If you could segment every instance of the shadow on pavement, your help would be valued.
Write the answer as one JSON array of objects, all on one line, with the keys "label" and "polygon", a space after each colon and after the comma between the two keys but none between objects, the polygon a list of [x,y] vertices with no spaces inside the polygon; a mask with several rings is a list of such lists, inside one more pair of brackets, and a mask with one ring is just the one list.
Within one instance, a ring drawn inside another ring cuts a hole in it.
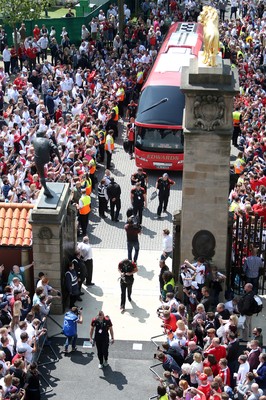
[{"label": "shadow on pavement", "polygon": [[128,383],[128,381],[125,375],[121,372],[112,370],[113,369],[109,366],[103,369],[104,376],[100,376],[100,379],[107,381],[110,385],[114,385],[116,386],[118,390],[123,390],[125,385],[129,384]]},{"label": "shadow on pavement", "polygon": [[113,168],[112,171],[113,175],[115,175],[117,177],[124,177],[125,175],[125,174],[121,172],[121,171],[116,168]]},{"label": "shadow on pavement", "polygon": [[91,352],[89,353],[78,350],[77,351],[69,353],[66,355],[64,355],[72,360],[70,361],[76,364],[85,365],[86,365],[90,363],[93,359],[94,352]]},{"label": "shadow on pavement", "polygon": [[137,275],[146,279],[151,280],[153,279],[154,275],[155,275],[154,270],[150,271],[149,271],[142,265],[138,265],[138,270]]},{"label": "shadow on pavement", "polygon": [[[90,305],[90,307],[94,307],[93,301],[100,303],[93,297],[94,296],[101,297],[103,296],[103,291],[101,287],[96,284],[93,286],[89,286],[83,285],[83,289],[85,289],[86,293],[90,295],[91,296],[88,301]],[[100,308],[99,309],[100,311]]]},{"label": "shadow on pavement", "polygon": [[127,312],[133,317],[138,319],[140,323],[146,323],[146,319],[149,318],[150,314],[143,308],[139,307],[133,300],[131,301],[132,309],[125,309],[125,312]]}]

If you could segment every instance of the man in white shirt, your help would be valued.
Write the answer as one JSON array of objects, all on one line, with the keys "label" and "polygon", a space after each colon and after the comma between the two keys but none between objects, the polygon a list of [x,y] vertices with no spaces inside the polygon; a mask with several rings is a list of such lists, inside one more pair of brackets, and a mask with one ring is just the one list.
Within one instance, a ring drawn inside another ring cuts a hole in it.
[{"label": "man in white shirt", "polygon": [[200,289],[204,284],[205,280],[205,265],[203,264],[204,260],[202,257],[199,257],[196,263],[192,264],[187,260],[184,261],[184,265],[185,264],[191,269],[196,272],[195,281],[200,285]]},{"label": "man in white shirt", "polygon": [[67,91],[70,92],[73,88],[74,84],[73,80],[67,72],[65,79],[65,86]]},{"label": "man in white shirt", "polygon": [[3,51],[2,55],[4,64],[4,68],[5,74],[8,74],[9,76],[10,71],[11,55],[11,54],[8,48],[8,45],[6,45]]},{"label": "man in white shirt", "polygon": [[242,384],[245,382],[247,373],[250,371],[250,366],[247,360],[247,356],[245,355],[240,355],[238,359],[239,364],[239,368],[237,374],[237,379],[236,383],[238,384]]},{"label": "man in white shirt", "polygon": [[92,286],[96,284],[92,283],[93,265],[93,258],[91,245],[89,244],[89,240],[88,236],[84,236],[82,242],[78,243],[78,249],[85,264],[86,268],[86,283],[84,283],[88,286]]},{"label": "man in white shirt", "polygon": [[37,351],[36,341],[35,337],[32,342],[33,346],[33,347],[28,343],[29,339],[28,333],[26,332],[22,332],[20,336],[20,340],[18,340],[17,345],[17,352],[21,353],[22,351],[22,347],[25,351],[25,359],[29,365],[32,361],[33,353]]},{"label": "man in white shirt", "polygon": [[41,53],[42,61],[47,58],[47,50],[49,42],[47,35],[48,34],[44,34],[44,35],[40,37],[40,38],[37,42],[38,46],[40,47]]},{"label": "man in white shirt", "polygon": [[172,258],[173,246],[173,238],[171,234],[170,236],[170,232],[168,229],[164,229],[163,232],[163,252],[160,259],[165,261],[168,257]]}]

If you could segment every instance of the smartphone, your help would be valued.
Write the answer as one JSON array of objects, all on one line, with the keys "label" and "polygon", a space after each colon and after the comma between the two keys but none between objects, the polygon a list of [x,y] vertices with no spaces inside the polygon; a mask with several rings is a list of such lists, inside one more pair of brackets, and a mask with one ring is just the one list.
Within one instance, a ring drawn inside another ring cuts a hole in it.
[{"label": "smartphone", "polygon": [[154,357],[155,360],[157,358],[157,354],[155,352]]}]

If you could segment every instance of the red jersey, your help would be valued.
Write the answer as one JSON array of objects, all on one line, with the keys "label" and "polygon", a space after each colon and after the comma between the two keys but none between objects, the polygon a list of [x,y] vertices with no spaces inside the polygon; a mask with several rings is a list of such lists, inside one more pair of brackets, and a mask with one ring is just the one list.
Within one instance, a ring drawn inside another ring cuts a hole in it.
[{"label": "red jersey", "polygon": [[40,29],[37,27],[33,29],[33,32],[34,38],[38,40],[40,37]]},{"label": "red jersey", "polygon": [[222,379],[224,385],[230,386],[230,370],[228,367],[222,370],[220,370],[219,375]]},{"label": "red jersey", "polygon": [[168,330],[173,330],[171,331],[175,332],[177,328],[176,322],[177,322],[176,318],[174,314],[170,314],[169,318],[163,320],[165,328]]},{"label": "red jersey", "polygon": [[219,362],[221,358],[226,358],[226,348],[224,346],[220,345],[219,346],[210,348],[207,352],[206,350],[206,354],[213,354],[218,362]]},{"label": "red jersey", "polygon": [[204,393],[206,397],[207,400],[210,398],[211,392],[211,387],[210,382],[207,382],[207,384],[201,384],[197,389]]},{"label": "red jersey", "polygon": [[36,58],[37,50],[35,47],[29,47],[26,51],[26,53],[27,57],[31,59],[35,59]]}]

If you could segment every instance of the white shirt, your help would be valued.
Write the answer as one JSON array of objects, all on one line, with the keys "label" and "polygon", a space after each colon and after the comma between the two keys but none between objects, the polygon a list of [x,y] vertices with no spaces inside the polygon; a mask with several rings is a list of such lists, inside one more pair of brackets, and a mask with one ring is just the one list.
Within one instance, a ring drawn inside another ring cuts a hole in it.
[{"label": "white shirt", "polygon": [[9,50],[8,49],[4,49],[2,54],[3,58],[3,62],[10,62],[11,60],[11,54]]},{"label": "white shirt", "polygon": [[17,348],[20,347],[20,346],[25,348],[26,350],[25,356],[25,360],[29,363],[33,362],[32,361],[32,353],[33,349],[29,344],[24,342],[23,344],[21,340],[20,339],[17,343]]},{"label": "white shirt", "polygon": [[246,380],[246,376],[247,374],[250,370],[250,366],[247,360],[246,362],[240,365],[237,374],[237,384],[242,384]]},{"label": "white shirt", "polygon": [[204,284],[205,280],[205,265],[203,264],[199,265],[197,264],[195,265],[196,269],[196,273],[195,280],[198,284]]},{"label": "white shirt", "polygon": [[168,252],[172,252],[173,248],[173,240],[172,235],[168,234],[170,235],[166,235],[163,239],[163,251],[167,253]]},{"label": "white shirt", "polygon": [[49,41],[48,42],[48,38],[43,36],[43,37],[40,38],[37,43],[39,45],[41,49],[47,49]]},{"label": "white shirt", "polygon": [[92,259],[93,255],[92,254],[92,249],[89,243],[80,242],[79,244],[78,242],[78,248],[83,259],[85,261]]}]

